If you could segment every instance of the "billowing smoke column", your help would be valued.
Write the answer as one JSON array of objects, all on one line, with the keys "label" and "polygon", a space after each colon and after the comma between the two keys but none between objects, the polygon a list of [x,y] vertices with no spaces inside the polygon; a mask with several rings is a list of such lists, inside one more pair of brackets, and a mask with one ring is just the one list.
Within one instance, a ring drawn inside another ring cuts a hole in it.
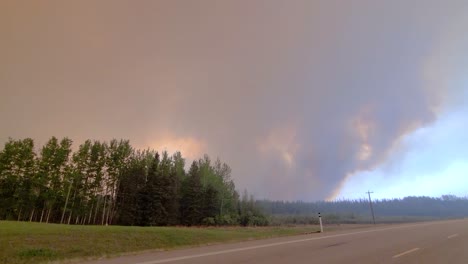
[{"label": "billowing smoke column", "polygon": [[[0,9],[0,27],[5,41],[0,42],[0,56],[8,61],[0,66],[0,86],[6,88],[0,100],[1,141],[11,137],[34,137],[44,141],[51,134],[69,136],[77,142],[86,138],[109,139],[115,137],[127,138],[142,148],[153,147],[187,150],[190,159],[205,153],[222,158],[233,167],[233,176],[239,188],[246,188],[260,198],[283,199],[322,199],[332,196],[345,178],[358,171],[373,169],[384,160],[401,137],[433,120],[442,95],[439,91],[428,89],[422,69],[434,42],[455,10],[464,10],[459,6],[438,6],[427,1],[378,3],[374,1],[334,4],[327,1],[261,2],[171,1],[119,3],[93,3],[93,8],[84,3],[57,3],[54,9],[43,6],[34,9],[12,4]],[[21,103],[22,111],[14,110]]]}]

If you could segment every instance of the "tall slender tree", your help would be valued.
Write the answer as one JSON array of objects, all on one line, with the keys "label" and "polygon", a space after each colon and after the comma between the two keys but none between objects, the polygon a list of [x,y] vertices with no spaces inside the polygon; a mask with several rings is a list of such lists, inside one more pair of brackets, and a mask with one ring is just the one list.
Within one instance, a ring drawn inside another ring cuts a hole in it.
[{"label": "tall slender tree", "polygon": [[21,220],[28,216],[33,207],[32,205],[37,194],[33,190],[36,170],[34,147],[34,141],[29,138],[22,140],[16,140],[10,139],[6,142],[3,150],[0,154],[0,215],[5,219],[14,219]]}]

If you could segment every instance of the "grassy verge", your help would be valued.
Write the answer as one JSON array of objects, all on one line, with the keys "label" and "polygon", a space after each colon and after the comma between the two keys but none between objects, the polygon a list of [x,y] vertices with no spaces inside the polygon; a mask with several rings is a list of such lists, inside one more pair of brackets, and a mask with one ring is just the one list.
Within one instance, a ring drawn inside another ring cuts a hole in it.
[{"label": "grassy verge", "polygon": [[158,249],[164,250],[176,248],[226,242],[230,242],[300,234],[315,232],[319,229],[314,226],[290,227],[265,227],[249,228],[233,227],[211,228],[163,227],[134,227],[112,226],[79,226],[20,222],[0,221],[0,263],[33,263],[53,261],[62,261],[68,259],[83,258],[87,259],[104,256],[112,256],[131,252]]}]

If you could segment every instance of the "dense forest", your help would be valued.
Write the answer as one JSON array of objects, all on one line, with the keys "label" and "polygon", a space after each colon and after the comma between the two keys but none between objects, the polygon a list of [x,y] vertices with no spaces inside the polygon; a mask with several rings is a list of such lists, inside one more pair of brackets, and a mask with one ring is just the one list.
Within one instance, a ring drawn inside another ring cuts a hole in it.
[{"label": "dense forest", "polygon": [[153,150],[135,150],[127,140],[115,140],[104,142],[87,140],[73,151],[71,140],[67,138],[59,139],[53,137],[36,153],[33,139],[28,138],[19,140],[9,139],[0,153],[0,220],[11,220],[69,224],[84,224],[105,225],[110,224],[148,226],[179,225],[267,225],[268,221],[256,207],[253,198],[245,191],[241,198],[231,178],[231,168],[219,160],[212,162],[207,155],[192,163],[187,173],[185,166],[185,160],[179,151],[170,156],[165,150],[160,154]]},{"label": "dense forest", "polygon": [[[271,201],[267,200],[256,201],[244,191],[241,198],[231,178],[231,167],[217,159],[214,163],[206,154],[203,158],[192,162],[187,172],[185,161],[181,153],[177,152],[170,156],[166,151],[159,153],[154,150],[138,150],[133,148],[127,140],[113,140],[106,142],[86,140],[73,151],[71,139],[65,138],[59,140],[53,136],[37,153],[32,139],[12,140],[7,141],[0,153],[0,220],[30,221],[52,223],[105,225],[110,224],[148,226],[181,225],[230,225],[313,224],[317,223],[317,213],[321,212],[328,223],[356,223],[369,221],[370,215],[368,199],[354,200],[304,202]],[[387,199],[373,201],[373,208],[378,221],[392,221],[398,217],[411,217],[421,219],[460,217],[468,217],[468,199],[446,195],[439,198],[423,197],[408,197],[401,199]]]},{"label": "dense forest", "polygon": [[[369,222],[371,218],[371,213],[369,200],[365,199],[349,200],[327,201],[307,202],[297,201],[293,202],[261,200],[263,201],[257,201],[257,205],[262,208],[264,212],[270,215],[272,224],[312,224],[317,222],[318,211],[326,218],[328,222],[339,223],[354,223]],[[372,201],[372,204],[376,219],[380,222],[395,222],[403,219],[412,220],[425,220],[443,218],[459,218],[468,216],[468,197],[458,197],[451,195],[444,195],[438,198],[428,197],[406,197],[402,199],[385,199]]]}]

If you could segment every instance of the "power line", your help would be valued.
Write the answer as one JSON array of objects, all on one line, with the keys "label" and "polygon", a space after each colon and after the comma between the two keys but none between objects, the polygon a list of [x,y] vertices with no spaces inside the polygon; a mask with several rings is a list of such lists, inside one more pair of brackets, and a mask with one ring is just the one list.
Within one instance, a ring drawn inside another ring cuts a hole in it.
[{"label": "power line", "polygon": [[375,219],[373,207],[371,198],[370,194],[374,192],[367,191],[369,192],[365,192],[368,194],[370,207],[372,215],[373,221],[374,226],[376,223],[375,224]]}]

